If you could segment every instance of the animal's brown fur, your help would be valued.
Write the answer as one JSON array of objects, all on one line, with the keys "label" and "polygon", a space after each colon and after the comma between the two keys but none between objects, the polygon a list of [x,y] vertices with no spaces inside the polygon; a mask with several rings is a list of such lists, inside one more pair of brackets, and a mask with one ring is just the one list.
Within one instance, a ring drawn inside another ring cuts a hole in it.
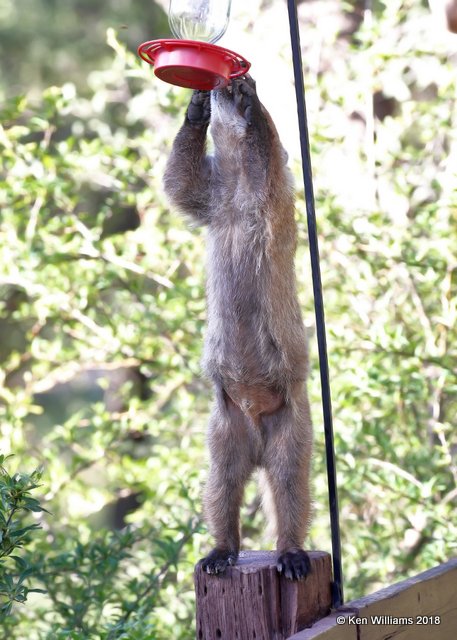
[{"label": "animal's brown fur", "polygon": [[[310,517],[309,477],[312,441],[312,432],[306,386],[308,359],[305,333],[296,293],[296,282],[293,262],[296,245],[293,186],[284,151],[271,118],[257,97],[254,81],[249,77],[231,82],[230,88],[211,93],[194,91],[184,123],[176,137],[164,178],[165,189],[172,203],[199,223],[207,225],[207,327],[203,361],[205,372],[215,385],[215,401],[210,420],[208,435],[211,465],[204,501],[206,517],[216,541],[216,547],[202,563],[209,573],[218,573],[236,561],[240,547],[239,512],[245,484],[256,466],[263,470],[265,506],[276,523],[279,570],[290,578],[303,578],[309,570],[309,561],[302,547]],[[214,157],[207,157],[205,147],[209,119],[214,143]]]}]

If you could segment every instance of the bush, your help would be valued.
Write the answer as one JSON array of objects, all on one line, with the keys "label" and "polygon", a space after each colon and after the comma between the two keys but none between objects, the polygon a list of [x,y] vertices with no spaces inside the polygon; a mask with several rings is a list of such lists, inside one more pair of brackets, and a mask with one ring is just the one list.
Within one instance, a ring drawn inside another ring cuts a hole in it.
[{"label": "bush", "polygon": [[33,531],[41,527],[35,523],[25,525],[24,520],[28,513],[38,513],[44,511],[38,500],[31,497],[31,491],[37,488],[41,475],[41,471],[37,470],[30,475],[15,473],[12,477],[3,464],[9,456],[0,455],[0,619],[11,613],[13,602],[22,603],[26,602],[29,593],[33,592],[44,593],[41,589],[29,589],[25,583],[34,572],[36,568],[21,555],[17,555],[28,542]]}]

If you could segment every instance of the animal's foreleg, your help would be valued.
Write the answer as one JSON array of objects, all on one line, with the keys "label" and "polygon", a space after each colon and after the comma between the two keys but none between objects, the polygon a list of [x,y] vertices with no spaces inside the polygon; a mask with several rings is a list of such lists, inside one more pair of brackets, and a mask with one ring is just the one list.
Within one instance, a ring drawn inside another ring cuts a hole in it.
[{"label": "animal's foreleg", "polygon": [[183,212],[190,215],[198,222],[204,223],[210,220],[211,159],[206,155],[206,137],[210,116],[210,92],[194,91],[186,113],[185,121],[175,139],[167,165],[164,177],[164,186],[171,203]]}]

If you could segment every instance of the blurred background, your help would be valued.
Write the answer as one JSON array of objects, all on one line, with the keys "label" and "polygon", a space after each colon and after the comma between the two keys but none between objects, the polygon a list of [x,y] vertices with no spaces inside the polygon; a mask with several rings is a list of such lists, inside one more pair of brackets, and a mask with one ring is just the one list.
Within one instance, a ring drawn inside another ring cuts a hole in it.
[{"label": "blurred background", "polygon": [[[140,42],[169,35],[166,0],[108,0],[96,3],[85,0],[0,0],[0,364],[0,454],[15,456],[0,460],[0,603],[4,636],[16,640],[72,638],[186,640],[194,637],[193,564],[209,549],[210,539],[201,518],[201,490],[206,477],[205,427],[212,393],[199,368],[204,322],[204,230],[191,230],[166,202],[160,181],[172,141],[180,125],[191,92],[161,83],[135,53]],[[346,599],[358,597],[433,566],[457,553],[457,446],[457,132],[456,89],[457,37],[451,33],[454,2],[410,0],[307,0],[299,4],[333,398]],[[318,366],[286,3],[282,0],[233,0],[231,23],[221,43],[249,58],[260,97],[274,118],[296,175],[299,242],[296,265],[303,311],[311,336],[312,361],[310,387],[316,440],[313,475],[315,516],[307,546],[331,551]],[[271,548],[253,481],[248,489],[243,514],[243,548]]]}]

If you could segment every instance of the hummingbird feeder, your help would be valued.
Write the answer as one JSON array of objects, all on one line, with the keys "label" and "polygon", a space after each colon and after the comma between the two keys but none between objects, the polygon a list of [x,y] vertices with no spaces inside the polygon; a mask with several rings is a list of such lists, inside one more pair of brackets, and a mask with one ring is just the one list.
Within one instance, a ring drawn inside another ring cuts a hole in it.
[{"label": "hummingbird feeder", "polygon": [[169,24],[172,32],[176,39],[162,39],[145,42],[139,46],[138,53],[141,58],[153,66],[155,75],[166,82],[188,88],[204,90],[221,89],[229,84],[232,79],[247,73],[251,64],[242,56],[232,51],[214,44],[226,31],[230,17],[231,0],[170,0],[169,13]]}]

